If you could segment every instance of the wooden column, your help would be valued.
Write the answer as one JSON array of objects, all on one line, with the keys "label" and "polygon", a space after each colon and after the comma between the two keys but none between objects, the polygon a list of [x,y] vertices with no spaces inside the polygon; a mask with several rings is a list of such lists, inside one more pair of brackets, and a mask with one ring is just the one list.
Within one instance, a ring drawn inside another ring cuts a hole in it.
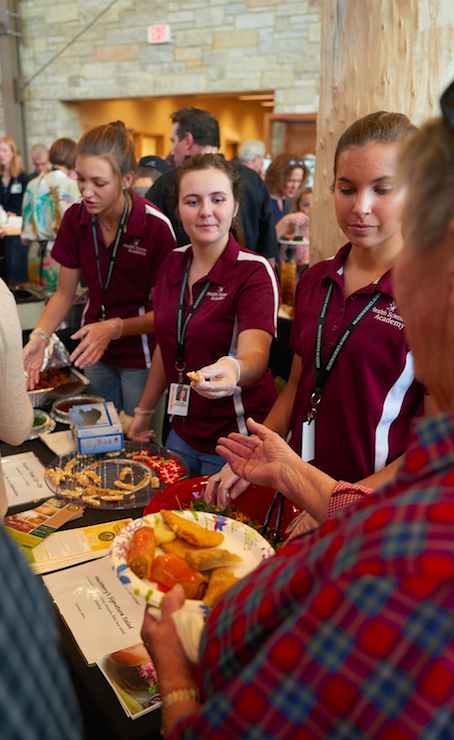
[{"label": "wooden column", "polygon": [[405,113],[417,126],[428,118],[439,114],[438,100],[441,92],[454,77],[454,0],[323,0],[322,21],[320,106],[317,121],[316,165],[311,225],[311,264],[332,256],[345,240],[337,225],[330,187],[333,181],[333,165],[335,148],[340,135],[354,120],[373,111],[384,110]]}]

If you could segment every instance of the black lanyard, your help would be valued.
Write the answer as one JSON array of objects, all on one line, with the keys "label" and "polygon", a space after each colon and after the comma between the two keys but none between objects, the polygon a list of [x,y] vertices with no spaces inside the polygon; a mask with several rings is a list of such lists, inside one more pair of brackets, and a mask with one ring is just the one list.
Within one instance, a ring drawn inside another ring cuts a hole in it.
[{"label": "black lanyard", "polygon": [[102,295],[101,304],[101,321],[104,321],[106,316],[105,297],[107,290],[109,286],[115,263],[120,242],[121,237],[123,233],[128,214],[129,206],[127,197],[125,194],[125,204],[123,212],[117,231],[113,247],[111,251],[107,278],[105,286],[103,287],[99,254],[99,248],[96,228],[97,222],[97,218],[93,213],[91,216],[91,222],[93,239],[97,264],[98,277],[100,290]]},{"label": "black lanyard", "polygon": [[181,286],[177,310],[176,327],[177,361],[175,366],[179,373],[178,383],[181,385],[183,378],[183,372],[185,368],[184,357],[184,344],[187,327],[192,317],[207,293],[212,283],[208,280],[205,281],[197,298],[189,309],[185,319],[183,322],[184,306],[184,296],[187,284],[187,281],[191,263],[191,258],[189,258],[186,265]]},{"label": "black lanyard", "polygon": [[379,301],[382,295],[381,291],[375,291],[371,298],[360,310],[347,326],[332,351],[324,368],[322,359],[323,347],[324,328],[327,313],[334,287],[334,282],[331,281],[324,299],[317,323],[315,352],[314,365],[314,388],[311,398],[311,409],[308,414],[307,421],[314,419],[317,412],[317,408],[321,401],[321,396],[322,390],[341,352],[350,336],[359,324]]}]

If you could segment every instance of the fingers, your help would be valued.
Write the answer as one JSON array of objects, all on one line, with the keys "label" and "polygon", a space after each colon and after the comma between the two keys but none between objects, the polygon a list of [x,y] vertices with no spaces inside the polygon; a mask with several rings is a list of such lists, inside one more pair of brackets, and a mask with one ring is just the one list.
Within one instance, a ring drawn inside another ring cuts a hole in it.
[{"label": "fingers", "polygon": [[238,479],[230,490],[230,496],[233,501],[240,496],[249,486],[249,482],[246,480],[238,476],[234,476]]},{"label": "fingers", "polygon": [[208,481],[207,486],[204,493],[204,500],[207,504],[211,504],[217,489],[217,487],[221,480],[221,472],[218,473],[210,477]]},{"label": "fingers", "polygon": [[90,330],[90,325],[89,325],[82,327],[78,330],[72,335],[71,334],[71,339],[80,339],[84,337]]}]

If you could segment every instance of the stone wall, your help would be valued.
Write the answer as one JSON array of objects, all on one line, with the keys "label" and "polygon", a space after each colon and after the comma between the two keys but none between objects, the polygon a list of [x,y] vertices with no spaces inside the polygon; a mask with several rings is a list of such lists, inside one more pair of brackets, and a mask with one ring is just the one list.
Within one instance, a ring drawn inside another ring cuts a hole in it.
[{"label": "stone wall", "polygon": [[[59,136],[78,138],[81,132],[77,109],[70,101],[113,98],[275,90],[275,112],[303,113],[316,111],[318,106],[320,48],[320,0],[238,0],[177,0],[166,2],[143,0],[118,0],[115,4],[55,61],[33,79],[25,88],[27,137],[29,147],[38,141],[50,143]],[[19,7],[23,17],[24,37],[22,51],[23,74],[26,82],[110,3],[88,0],[22,0]],[[145,31],[150,24],[171,24],[172,43],[158,45],[148,45]]]}]

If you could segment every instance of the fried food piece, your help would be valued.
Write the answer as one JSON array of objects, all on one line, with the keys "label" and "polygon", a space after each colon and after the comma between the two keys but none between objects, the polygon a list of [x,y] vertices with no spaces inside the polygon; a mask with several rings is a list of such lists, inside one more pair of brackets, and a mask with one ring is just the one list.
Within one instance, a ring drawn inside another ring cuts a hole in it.
[{"label": "fried food piece", "polygon": [[58,485],[65,481],[66,477],[64,471],[58,467],[54,469],[46,469],[45,471],[51,479],[54,485]]},{"label": "fried food piece", "polygon": [[182,559],[170,554],[155,556],[151,569],[150,580],[154,580],[170,589],[177,583],[180,583],[183,587],[187,598],[199,600],[203,598],[207,587],[208,579],[200,573],[191,569],[189,565]]},{"label": "fried food piece", "polygon": [[170,511],[165,510],[161,510],[161,514],[164,519],[177,534],[184,539],[194,545],[205,548],[218,546],[224,540],[224,536],[222,533],[202,528],[199,524],[187,520]]},{"label": "fried food piece", "polygon": [[86,473],[84,472],[77,472],[74,474],[74,478],[83,486],[89,486],[90,484],[90,479]]},{"label": "fried food piece", "polygon": [[[169,553],[177,556],[186,561],[186,555],[194,551],[198,552],[206,548],[201,548],[197,546],[191,544],[185,540],[177,536],[173,541],[163,542],[161,546],[165,553]],[[171,532],[176,536],[172,529]]]},{"label": "fried food piece", "polygon": [[116,487],[124,490],[129,491],[135,490],[137,486],[131,483],[125,483],[121,480],[117,480],[113,483]]},{"label": "fried food piece", "polygon": [[197,382],[204,382],[205,380],[204,376],[198,371],[191,371],[186,373],[187,377],[192,381]]},{"label": "fried food piece", "polygon": [[240,580],[234,576],[234,574],[225,567],[221,567],[211,571],[208,587],[204,597],[203,596],[203,601],[207,606],[211,607],[216,604],[223,595],[236,583]]},{"label": "fried food piece", "polygon": [[239,556],[226,550],[214,548],[210,549],[205,549],[187,553],[185,559],[192,568],[198,571],[206,571],[211,570],[235,563],[242,562],[243,559]]},{"label": "fried food piece", "polygon": [[133,535],[131,546],[128,553],[127,562],[132,571],[140,578],[144,578],[149,579],[156,547],[155,534],[152,527],[144,526],[136,530]]},{"label": "fried food piece", "polygon": [[75,456],[69,460],[66,464],[64,468],[64,469],[65,476],[69,476],[68,477],[72,475],[72,469],[77,462],[77,460]]},{"label": "fried food piece", "polygon": [[[154,528],[156,545],[161,546],[169,543],[176,539],[176,535],[166,523],[161,522],[156,526]],[[177,552],[173,554],[178,554]],[[163,551],[167,552],[166,550]]]},{"label": "fried food piece", "polygon": [[150,480],[151,482],[151,487],[155,489],[158,489],[160,486],[160,479],[156,476],[152,476]]},{"label": "fried food piece", "polygon": [[119,478],[120,481],[124,481],[127,476],[130,475],[132,479],[133,475],[133,471],[131,467],[129,466],[125,466],[121,469],[120,473]]},{"label": "fried food piece", "polygon": [[103,482],[102,481],[101,477],[92,470],[86,470],[84,471],[85,475],[98,485],[99,485]]}]

